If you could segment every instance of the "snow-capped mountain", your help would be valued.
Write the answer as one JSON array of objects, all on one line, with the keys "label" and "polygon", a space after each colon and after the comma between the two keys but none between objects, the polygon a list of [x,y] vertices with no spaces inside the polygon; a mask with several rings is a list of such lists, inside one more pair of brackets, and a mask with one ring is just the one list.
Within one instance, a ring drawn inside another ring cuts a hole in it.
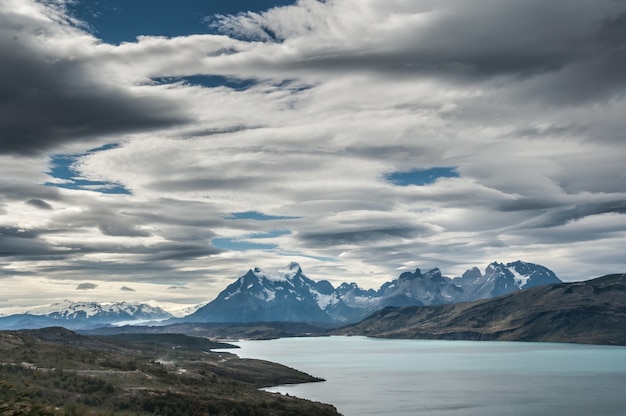
[{"label": "snow-capped mountain", "polygon": [[251,269],[220,293],[214,300],[182,320],[189,322],[251,322],[274,321],[345,323],[357,322],[370,314],[387,306],[412,306],[433,305],[468,301],[498,296],[513,291],[540,285],[561,282],[551,270],[539,265],[519,261],[505,265],[495,262],[489,265],[483,275],[478,268],[470,269],[461,276],[454,279],[444,276],[437,267],[423,274],[418,268],[413,272],[404,272],[398,278],[383,284],[378,290],[361,288],[355,283],[344,283],[335,288],[326,280],[316,282],[308,278],[297,263],[291,263],[286,268],[276,271],[268,271],[258,268]]},{"label": "snow-capped mountain", "polygon": [[561,281],[552,271],[543,266],[531,263],[517,261],[511,263],[505,264],[494,262],[488,265],[485,271],[484,276],[477,267],[467,271],[460,277],[453,279],[453,283],[463,289],[465,301],[484,299],[499,296],[514,291],[547,284],[560,283]]},{"label": "snow-capped mountain", "polygon": [[[418,269],[412,272],[404,272],[397,278],[381,285],[379,289],[363,289],[355,283],[343,283],[336,288],[328,281],[322,280],[317,282],[307,277],[298,263],[291,263],[286,268],[275,271],[267,271],[260,268],[251,269],[223,290],[213,301],[190,309],[187,316],[180,318],[177,322],[231,322],[236,323],[274,321],[344,324],[357,322],[386,306],[423,306],[470,301],[498,296],[514,291],[536,286],[562,282],[553,272],[541,265],[517,261],[506,264],[494,262],[487,266],[483,274],[478,268],[469,269],[461,276],[452,279],[443,275],[439,269],[435,268],[423,273]],[[49,326],[63,326],[70,329],[84,329],[109,325],[134,324],[166,320],[174,316],[161,308],[146,304],[81,302],[66,301],[49,306],[33,309],[22,315],[0,316],[0,329],[37,328]]]},{"label": "snow-capped mountain", "polygon": [[53,304],[49,306],[36,308],[26,312],[33,315],[43,315],[53,319],[70,320],[83,319],[116,320],[159,320],[171,318],[173,316],[159,307],[154,307],[148,304],[142,303],[136,304],[124,302],[105,303],[91,302],[74,302],[66,300],[63,302]]},{"label": "snow-capped mountain", "polygon": [[379,289],[378,294],[381,299],[381,307],[388,306],[413,306],[432,305],[458,302],[464,300],[462,289],[454,284],[452,279],[443,276],[441,272],[437,267],[423,274],[418,268],[413,272],[404,272],[396,279],[390,282],[383,284]]},{"label": "snow-capped mountain", "polygon": [[82,329],[97,326],[125,323],[140,323],[165,320],[173,317],[172,315],[160,308],[143,303],[114,302],[110,303],[86,302],[74,302],[67,300],[48,306],[37,307],[24,313],[0,318],[0,328],[4,329],[19,328],[39,328],[47,326],[63,326],[70,329]]},{"label": "snow-capped mountain", "polygon": [[296,263],[291,263],[286,268],[273,272],[257,268],[251,269],[220,293],[217,298],[184,319],[188,322],[249,322],[272,321],[328,322],[335,321],[332,317],[334,309],[341,308],[341,300],[330,282],[326,281],[315,282],[304,275],[300,266]]}]

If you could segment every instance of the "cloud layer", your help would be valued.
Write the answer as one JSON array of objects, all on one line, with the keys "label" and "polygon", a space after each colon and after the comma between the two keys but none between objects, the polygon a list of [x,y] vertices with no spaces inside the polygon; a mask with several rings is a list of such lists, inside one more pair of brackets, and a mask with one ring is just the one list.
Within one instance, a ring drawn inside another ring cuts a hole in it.
[{"label": "cloud layer", "polygon": [[[370,288],[406,269],[440,267],[450,276],[493,261],[527,260],[548,266],[566,281],[625,271],[622,248],[626,242],[625,103],[626,81],[626,3],[608,0],[505,1],[307,0],[261,12],[207,16],[207,33],[172,38],[145,36],[117,45],[107,44],[88,32],[86,23],[73,19],[64,3],[9,0],[0,9],[0,280],[23,287],[12,289],[0,303],[21,302],[28,306],[74,295],[77,285],[94,281],[85,295],[193,304],[211,299],[232,279],[254,265],[270,268],[298,260],[311,277],[339,282],[349,279]],[[54,155],[72,155],[72,170],[86,183],[117,184],[129,193],[105,194],[101,187],[61,188],[63,179],[51,174]],[[407,172],[445,172],[415,184],[390,180]],[[37,297],[28,294],[35,286],[42,289]],[[168,287],[193,288],[174,292]]]}]

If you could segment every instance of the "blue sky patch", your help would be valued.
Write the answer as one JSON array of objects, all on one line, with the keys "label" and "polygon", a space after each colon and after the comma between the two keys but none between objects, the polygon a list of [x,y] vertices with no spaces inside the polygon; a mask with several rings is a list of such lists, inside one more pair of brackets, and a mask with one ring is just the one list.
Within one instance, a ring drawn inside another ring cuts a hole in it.
[{"label": "blue sky patch", "polygon": [[216,75],[195,75],[197,76],[174,77],[169,77],[165,78],[161,77],[151,79],[158,84],[166,84],[183,81],[188,84],[192,85],[196,85],[208,88],[225,87],[238,91],[242,91],[250,88],[257,84],[257,81],[253,79],[240,79]]},{"label": "blue sky patch", "polygon": [[117,144],[109,144],[93,149],[83,154],[56,154],[51,156],[50,160],[51,168],[47,173],[54,178],[60,180],[57,182],[47,182],[43,185],[68,189],[83,190],[88,190],[108,194],[131,194],[131,192],[119,184],[113,182],[99,181],[92,181],[81,178],[79,173],[75,168],[76,162],[82,157],[96,152],[109,150],[117,147]]},{"label": "blue sky patch", "polygon": [[224,218],[230,220],[244,220],[248,219],[260,221],[285,220],[290,219],[297,219],[302,217],[278,216],[267,215],[256,211],[247,211],[245,212],[232,213],[231,216]]},{"label": "blue sky patch", "polygon": [[396,185],[403,186],[415,185],[420,186],[428,185],[434,183],[440,178],[456,178],[460,176],[456,168],[452,167],[433,167],[435,168],[413,170],[405,172],[393,172],[385,175],[386,180]]},{"label": "blue sky patch", "polygon": [[281,229],[276,229],[261,233],[255,233],[247,236],[234,238],[220,237],[211,239],[211,244],[217,248],[236,251],[259,250],[274,250],[278,248],[278,244],[256,242],[250,240],[261,239],[269,239],[291,234],[291,230]]},{"label": "blue sky patch", "polygon": [[256,243],[236,238],[211,238],[211,243],[213,247],[226,250],[238,251],[257,250],[273,250],[279,247],[275,244]]},{"label": "blue sky patch", "polygon": [[262,233],[256,233],[249,236],[248,238],[257,239],[270,238],[274,238],[282,236],[291,234],[292,232],[290,230],[282,229],[275,229],[277,230],[272,230],[268,232]]},{"label": "blue sky patch", "polygon": [[296,0],[229,0],[225,1],[203,0],[119,0],[96,1],[81,0],[68,4],[69,11],[75,17],[89,24],[95,36],[107,43],[117,44],[136,41],[136,37],[141,35],[174,37],[198,34],[215,34],[217,29],[211,28],[207,18],[218,14],[227,15],[251,11],[260,12],[276,7],[294,4]]}]

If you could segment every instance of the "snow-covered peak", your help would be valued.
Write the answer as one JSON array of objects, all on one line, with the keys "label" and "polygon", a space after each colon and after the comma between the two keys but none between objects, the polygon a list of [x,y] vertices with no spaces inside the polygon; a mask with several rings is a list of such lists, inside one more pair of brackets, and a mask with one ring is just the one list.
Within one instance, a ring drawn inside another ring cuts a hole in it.
[{"label": "snow-covered peak", "polygon": [[125,302],[109,302],[105,303],[91,302],[73,302],[69,300],[64,301],[47,306],[43,306],[32,309],[26,312],[27,314],[46,316],[50,317],[54,315],[70,318],[81,316],[85,318],[90,318],[102,314],[120,315],[123,314],[129,316],[148,316],[152,315],[166,317],[170,315],[159,307],[155,307],[148,304],[142,303],[137,304]]},{"label": "snow-covered peak", "polygon": [[64,300],[64,301],[45,306],[36,307],[26,312],[26,313],[34,315],[40,315],[47,316],[53,314],[68,314],[80,312],[84,312],[86,317],[92,316],[103,310],[102,306],[96,302],[75,302],[68,300]]},{"label": "snow-covered peak", "polygon": [[489,264],[485,270],[485,272],[486,274],[490,272],[491,271],[500,271],[505,267],[504,264],[497,262],[493,262]]},{"label": "snow-covered peak", "polygon": [[289,276],[279,271],[267,271],[256,266],[252,271],[257,278],[262,279],[266,279],[272,281],[287,281]]},{"label": "snow-covered peak", "polygon": [[259,278],[264,278],[268,280],[277,282],[286,281],[291,281],[297,275],[302,273],[302,269],[298,263],[292,262],[287,267],[277,270],[266,270],[256,267],[252,270],[255,275]]},{"label": "snow-covered peak", "polygon": [[356,289],[361,290],[363,289],[356,283],[354,282],[346,283],[348,282],[344,282],[336,289],[338,290],[347,291],[352,289]]}]

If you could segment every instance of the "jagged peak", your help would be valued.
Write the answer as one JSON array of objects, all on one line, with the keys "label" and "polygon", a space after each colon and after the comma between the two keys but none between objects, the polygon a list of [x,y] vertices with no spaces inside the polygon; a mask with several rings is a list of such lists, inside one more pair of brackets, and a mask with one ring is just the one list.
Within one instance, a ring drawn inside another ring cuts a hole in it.
[{"label": "jagged peak", "polygon": [[535,263],[527,262],[520,260],[518,260],[513,262],[509,262],[506,266],[510,268],[512,267],[516,269],[524,269],[526,268],[535,269],[550,270],[543,266]]},{"label": "jagged peak", "polygon": [[277,270],[265,270],[259,267],[255,267],[248,272],[249,275],[251,273],[258,278],[264,278],[268,280],[275,281],[289,281],[293,280],[297,276],[303,274],[301,266],[295,262],[291,262],[284,268]]},{"label": "jagged peak", "polygon": [[302,272],[302,269],[298,262],[290,262],[287,267],[286,269],[291,270],[297,272]]},{"label": "jagged peak", "polygon": [[442,274],[441,270],[437,267],[434,268],[428,271],[425,275],[442,275]]},{"label": "jagged peak", "polygon": [[501,270],[507,267],[506,266],[506,265],[502,263],[495,261],[494,261],[490,263],[485,270],[485,273],[488,273],[490,269],[491,270]]},{"label": "jagged peak", "polygon": [[474,279],[482,277],[482,273],[478,267],[475,266],[467,270],[463,273],[462,278],[469,278]]},{"label": "jagged peak", "polygon": [[338,287],[341,288],[350,288],[361,289],[361,288],[357,283],[353,282],[347,283],[348,282],[344,282]]},{"label": "jagged peak", "polygon": [[421,277],[423,277],[421,270],[417,267],[414,272],[408,271],[401,273],[396,280],[406,280],[404,279],[410,280]]}]

